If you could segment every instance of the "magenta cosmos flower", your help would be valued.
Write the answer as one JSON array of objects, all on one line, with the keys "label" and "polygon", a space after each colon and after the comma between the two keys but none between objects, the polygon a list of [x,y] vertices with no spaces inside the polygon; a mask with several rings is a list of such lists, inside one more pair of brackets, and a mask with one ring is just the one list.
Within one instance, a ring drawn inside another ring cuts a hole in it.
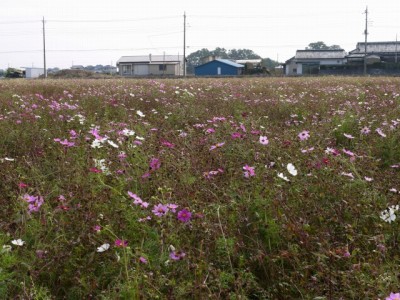
[{"label": "magenta cosmos flower", "polygon": [[301,141],[306,140],[310,137],[309,131],[305,131],[305,130],[301,132],[298,134],[298,136]]},{"label": "magenta cosmos flower", "polygon": [[180,211],[179,211],[177,215],[178,220],[182,222],[186,222],[190,221],[192,215],[191,212],[185,209],[184,209]]},{"label": "magenta cosmos flower", "polygon": [[115,246],[117,247],[124,248],[128,246],[128,241],[126,240],[116,239],[115,242]]}]

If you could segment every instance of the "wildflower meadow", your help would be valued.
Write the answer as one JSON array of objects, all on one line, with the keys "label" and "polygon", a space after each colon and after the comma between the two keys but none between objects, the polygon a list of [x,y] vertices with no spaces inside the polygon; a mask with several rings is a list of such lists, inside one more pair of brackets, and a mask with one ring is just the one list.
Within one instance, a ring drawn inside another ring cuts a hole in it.
[{"label": "wildflower meadow", "polygon": [[133,79],[65,80],[1,80],[0,86],[0,299],[353,299],[400,299],[400,78],[326,78]]}]

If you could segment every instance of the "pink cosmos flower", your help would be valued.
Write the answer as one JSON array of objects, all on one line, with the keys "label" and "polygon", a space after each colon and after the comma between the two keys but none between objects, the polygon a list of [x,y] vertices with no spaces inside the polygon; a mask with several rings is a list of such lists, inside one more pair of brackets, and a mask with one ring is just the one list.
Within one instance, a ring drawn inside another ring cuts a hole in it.
[{"label": "pink cosmos flower", "polygon": [[344,133],[344,136],[349,139],[354,139],[354,137],[352,135]]},{"label": "pink cosmos flower", "polygon": [[186,209],[182,209],[184,210],[179,211],[177,215],[178,220],[182,222],[186,222],[190,221],[192,215],[191,212]]},{"label": "pink cosmos flower", "polygon": [[353,157],[356,155],[354,153],[349,150],[346,150],[344,147],[342,151],[344,151],[342,152],[348,155],[349,156]]},{"label": "pink cosmos flower", "polygon": [[389,293],[391,294],[387,297],[386,298],[385,300],[400,300],[400,293]]},{"label": "pink cosmos flower", "polygon": [[366,126],[362,128],[360,132],[365,135],[369,134],[371,130],[367,127]]},{"label": "pink cosmos flower", "polygon": [[256,175],[255,172],[255,168],[253,167],[251,167],[246,164],[243,168],[244,172],[244,177],[247,178],[252,177]]},{"label": "pink cosmos flower", "polygon": [[29,204],[28,207],[28,212],[30,213],[34,212],[38,212],[41,206],[43,205],[44,201],[43,197],[39,196],[32,196],[28,194],[26,194],[23,196],[23,200],[24,200]]},{"label": "pink cosmos flower", "polygon": [[140,197],[133,193],[129,191],[128,190],[128,194],[131,198],[135,199],[134,200],[133,204],[138,205],[139,205],[144,208],[147,208],[149,205],[149,203],[142,200]]},{"label": "pink cosmos flower", "polygon": [[101,230],[101,226],[99,225],[95,225],[94,227],[93,225],[93,230],[96,232],[100,232]]},{"label": "pink cosmos flower", "polygon": [[18,185],[18,187],[22,189],[23,188],[29,187],[28,186],[28,185],[22,182],[21,181]]},{"label": "pink cosmos flower", "polygon": [[144,264],[147,264],[148,262],[148,260],[142,256],[139,258],[139,261]]},{"label": "pink cosmos flower", "polygon": [[301,141],[306,140],[310,137],[309,131],[305,131],[305,130],[301,132],[298,134],[298,136]]},{"label": "pink cosmos flower", "polygon": [[178,260],[182,260],[186,255],[183,251],[172,251],[169,256],[170,256],[171,259],[176,261]]},{"label": "pink cosmos flower", "polygon": [[161,143],[161,145],[166,147],[169,148],[174,148],[175,146],[174,144],[166,140],[162,140]]},{"label": "pink cosmos flower", "polygon": [[177,204],[173,204],[171,203],[166,205],[168,209],[170,209],[174,214],[176,212],[176,208],[179,206]]},{"label": "pink cosmos flower", "polygon": [[215,144],[217,145],[212,145],[209,150],[211,151],[218,148],[222,147],[225,143],[226,142],[223,142],[219,143]]},{"label": "pink cosmos flower", "polygon": [[161,217],[165,215],[168,211],[169,210],[167,206],[162,204],[157,204],[159,205],[154,205],[154,207],[152,211],[156,216]]},{"label": "pink cosmos flower", "polygon": [[259,138],[259,142],[263,145],[268,145],[269,141],[267,137],[268,136],[260,136]]},{"label": "pink cosmos flower", "polygon": [[210,128],[206,129],[205,133],[208,134],[210,134],[215,133],[215,129],[213,128]]},{"label": "pink cosmos flower", "polygon": [[153,169],[154,171],[160,168],[161,164],[160,160],[157,158],[151,158],[149,165],[152,171]]}]

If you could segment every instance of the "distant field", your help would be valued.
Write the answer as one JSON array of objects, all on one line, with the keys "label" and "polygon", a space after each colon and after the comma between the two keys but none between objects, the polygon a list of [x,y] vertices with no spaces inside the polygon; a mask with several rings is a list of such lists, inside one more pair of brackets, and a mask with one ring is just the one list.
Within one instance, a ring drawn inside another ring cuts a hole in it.
[{"label": "distant field", "polygon": [[147,80],[1,80],[0,86],[0,299],[383,299],[399,291],[400,222],[396,217],[400,200],[400,78],[333,78],[274,78]]}]

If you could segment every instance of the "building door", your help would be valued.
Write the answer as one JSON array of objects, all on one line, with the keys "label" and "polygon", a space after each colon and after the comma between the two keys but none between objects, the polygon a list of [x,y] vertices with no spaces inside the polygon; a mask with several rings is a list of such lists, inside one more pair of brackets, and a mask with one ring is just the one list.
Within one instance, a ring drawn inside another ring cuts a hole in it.
[{"label": "building door", "polygon": [[218,67],[217,70],[217,74],[220,75],[221,75],[221,67]]}]

